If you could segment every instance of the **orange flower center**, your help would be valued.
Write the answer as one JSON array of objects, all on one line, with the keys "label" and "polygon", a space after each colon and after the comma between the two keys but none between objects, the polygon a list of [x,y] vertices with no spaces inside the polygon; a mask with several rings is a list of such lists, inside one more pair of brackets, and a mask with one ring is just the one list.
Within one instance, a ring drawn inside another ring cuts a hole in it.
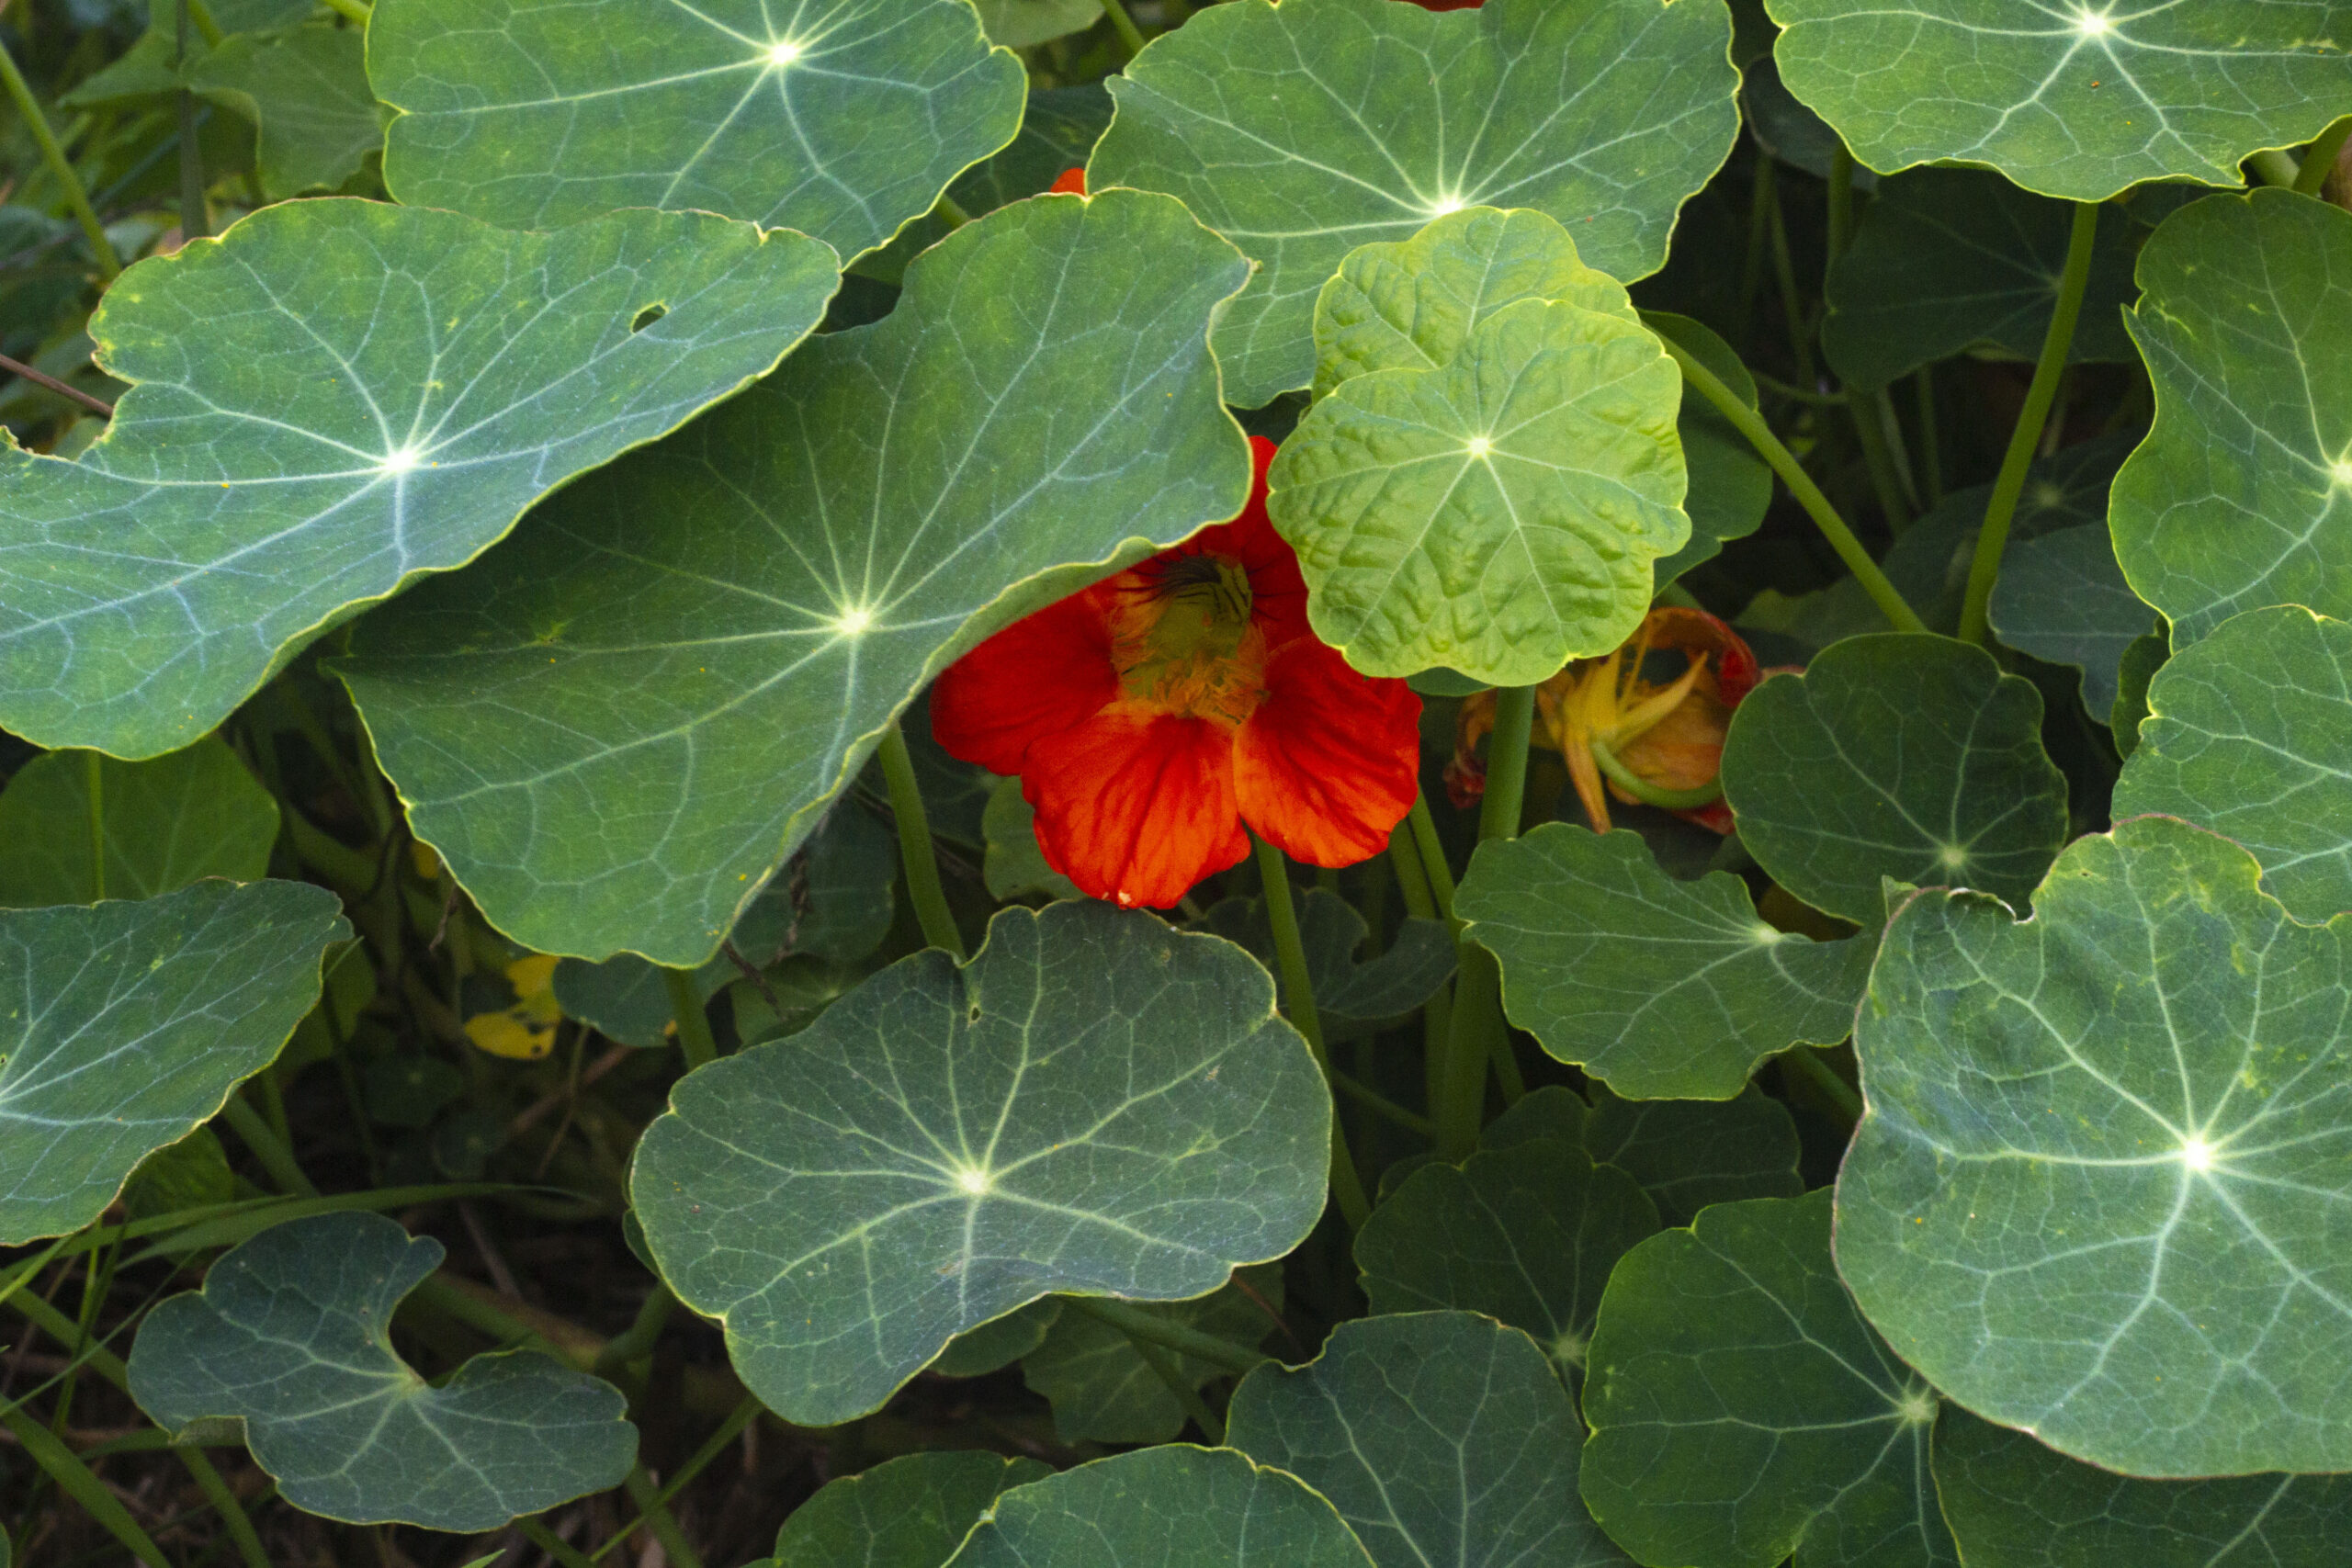
[{"label": "orange flower center", "polygon": [[1203,717],[1237,727],[1262,703],[1266,639],[1252,617],[1252,592],[1242,563],[1224,556],[1193,553],[1148,563],[1119,579],[1112,619],[1113,653],[1125,699],[1160,714]]}]

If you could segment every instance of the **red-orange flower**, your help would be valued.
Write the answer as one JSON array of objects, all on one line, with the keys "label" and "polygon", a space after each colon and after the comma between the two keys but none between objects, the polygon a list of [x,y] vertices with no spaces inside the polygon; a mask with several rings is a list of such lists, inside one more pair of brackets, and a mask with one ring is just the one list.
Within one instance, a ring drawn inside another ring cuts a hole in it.
[{"label": "red-orange flower", "polygon": [[1049,188],[1049,192],[1055,194],[1071,194],[1082,196],[1088,195],[1084,167],[1072,167],[1063,172]]},{"label": "red-orange flower", "polygon": [[1416,797],[1419,701],[1401,681],[1363,677],[1310,631],[1297,558],[1265,516],[1265,474],[1275,447],[1253,437],[1257,480],[1241,515],[1007,627],[944,671],[932,693],[933,735],[952,755],[1022,779],[1046,860],[1091,896],[1132,905],[1169,908],[1205,876],[1237,863],[1250,852],[1245,825],[1295,859],[1328,867],[1351,864],[1378,853]]}]

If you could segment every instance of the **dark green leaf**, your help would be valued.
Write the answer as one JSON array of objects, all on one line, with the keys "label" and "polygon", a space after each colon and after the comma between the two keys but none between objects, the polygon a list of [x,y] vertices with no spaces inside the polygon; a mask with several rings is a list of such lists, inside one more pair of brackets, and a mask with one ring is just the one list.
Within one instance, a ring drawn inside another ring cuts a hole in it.
[{"label": "dark green leaf", "polygon": [[[1443,922],[1408,918],[1400,922],[1388,948],[1361,961],[1357,955],[1369,932],[1363,916],[1338,893],[1315,887],[1296,896],[1301,941],[1318,1012],[1332,1021],[1368,1023],[1402,1017],[1423,1004],[1453,975],[1456,962],[1455,942]],[[1227,898],[1212,907],[1195,928],[1229,940],[1250,951],[1271,970],[1276,969],[1274,941],[1260,898]]]},{"label": "dark green leaf", "polygon": [[322,24],[300,27],[272,36],[234,34],[192,66],[188,81],[195,91],[236,109],[258,127],[258,171],[266,194],[282,199],[312,188],[341,186],[383,142],[382,122],[365,72],[362,30]]},{"label": "dark green leaf", "polygon": [[1102,20],[1104,13],[1100,0],[975,0],[987,36],[991,42],[1009,49],[1023,49],[1093,26]]},{"label": "dark green leaf", "polygon": [[[1183,1430],[1187,1412],[1123,1330],[1077,1311],[1064,1311],[1053,1321],[1040,1346],[1023,1359],[1025,1385],[1052,1403],[1056,1436],[1064,1442],[1155,1443],[1174,1439]],[[1276,1327],[1262,1306],[1237,1285],[1229,1284],[1202,1298],[1140,1308],[1178,1326],[1198,1330],[1238,1345],[1255,1346]],[[1197,1389],[1227,1370],[1169,1350],[1164,1357],[1188,1384]],[[1278,1309],[1284,1294],[1279,1268],[1262,1268],[1239,1271],[1259,1297]]]},{"label": "dark green leaf", "polygon": [[2168,633],[2159,630],[2138,637],[2126,649],[2119,666],[2117,699],[2109,721],[2119,756],[2128,761],[2137,748],[2140,729],[2149,712],[2148,693],[2154,675],[2169,659],[2170,642]]},{"label": "dark green leaf", "polygon": [[2109,532],[2104,525],[2091,525],[2056,531],[2015,545],[2007,551],[1990,605],[1991,626],[2004,644],[2052,663],[2072,665],[2083,671],[2082,698],[2088,714],[2104,722],[2113,710],[2123,657],[2154,619],[2150,607],[2132,592],[2117,563]]},{"label": "dark green leaf", "polygon": [[[1655,587],[1660,591],[1692,568],[1716,556],[1725,542],[1752,534],[1760,525],[1772,499],[1774,480],[1769,467],[1724,415],[1686,386],[1678,423],[1690,484],[1682,505],[1692,528],[1688,544],[1654,563]],[[1689,317],[1659,311],[1645,311],[1644,322],[1703,365],[1752,409],[1758,403],[1755,381],[1735,350],[1712,330]]]},{"label": "dark green leaf", "polygon": [[778,1568],[941,1568],[997,1496],[1010,1488],[1049,1477],[1054,1472],[1039,1461],[979,1451],[932,1451],[907,1455],[827,1484],[789,1516],[776,1538],[774,1560]]},{"label": "dark green leaf", "polygon": [[1004,777],[995,783],[983,815],[982,827],[986,839],[982,876],[990,897],[1003,902],[1041,896],[1049,899],[1082,897],[1075,884],[1046,863],[1035,829],[1035,811],[1024,797],[1023,783],[1018,777]]},{"label": "dark green leaf", "polygon": [[928,1370],[946,1377],[975,1377],[997,1371],[1037,1349],[1063,1310],[1060,1300],[1048,1296],[955,1337]]},{"label": "dark green leaf", "polygon": [[1584,1128],[1584,1143],[1594,1160],[1619,1167],[1634,1176],[1656,1204],[1665,1224],[1686,1225],[1708,1204],[1763,1197],[1792,1197],[1804,1190],[1796,1169],[1801,1147],[1793,1122],[1784,1106],[1751,1086],[1730,1101],[1629,1101],[1596,1085],[1593,1106]]},{"label": "dark green leaf", "polygon": [[0,805],[0,908],[88,903],[99,898],[91,829],[90,766],[96,761],[99,775],[99,816],[106,840],[104,895],[115,898],[149,898],[210,876],[250,882],[265,875],[280,821],[276,801],[253,779],[234,752],[216,736],[150,761],[127,763],[85,752],[52,752],[30,761],[9,779]]}]

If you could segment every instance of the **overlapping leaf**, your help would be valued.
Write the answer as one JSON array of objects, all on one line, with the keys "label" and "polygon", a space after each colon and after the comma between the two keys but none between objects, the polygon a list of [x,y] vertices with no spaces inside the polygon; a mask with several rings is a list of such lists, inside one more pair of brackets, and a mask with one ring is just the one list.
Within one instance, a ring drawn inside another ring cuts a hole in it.
[{"label": "overlapping leaf", "polygon": [[1388,0],[1248,0],[1207,12],[1154,43],[1111,86],[1119,112],[1088,168],[1095,189],[1121,184],[1172,193],[1263,266],[1218,329],[1216,345],[1235,403],[1253,406],[1313,378],[1317,358],[1310,334],[1313,300],[1350,250],[1368,243],[1402,239],[1436,218],[1473,206],[1532,209],[1569,226],[1587,262],[1623,280],[1641,277],[1661,265],[1677,211],[1727,155],[1738,126],[1726,15],[1719,6],[1657,6],[1650,0],[1492,0],[1476,12],[1439,15]]},{"label": "overlapping leaf", "polygon": [[1046,1478],[1053,1471],[1037,1460],[967,1450],[911,1453],[829,1483],[791,1513],[777,1536],[774,1559],[779,1568],[940,1568],[996,1497],[1010,1488]]},{"label": "overlapping leaf", "polygon": [[[1063,1311],[1054,1317],[1040,1344],[1023,1357],[1023,1382],[1052,1404],[1056,1436],[1064,1442],[1154,1443],[1174,1439],[1185,1427],[1188,1414],[1172,1391],[1122,1329],[1079,1312]],[[1180,1327],[1193,1329],[1238,1345],[1255,1345],[1272,1331],[1284,1293],[1281,1269],[1272,1266],[1239,1271],[1235,1282],[1191,1301],[1137,1305],[1141,1310]],[[1228,1370],[1169,1350],[1161,1358],[1177,1376],[1195,1390]]]},{"label": "overlapping leaf", "polygon": [[1004,1494],[949,1562],[953,1568],[1371,1568],[1372,1559],[1327,1501],[1284,1472],[1261,1467],[1234,1450],[1167,1445],[1095,1461]]},{"label": "overlapping leaf", "polygon": [[834,285],[833,258],[816,243],[700,215],[620,214],[555,235],[511,234],[450,213],[345,199],[266,208],[212,241],[134,265],[109,291],[91,327],[105,367],[131,383],[107,434],[74,463],[0,447],[0,723],[46,746],[90,746],[132,759],[173,750],[205,734],[309,638],[424,575],[459,566],[501,536],[531,502],[565,480],[670,429],[770,367],[815,324]]},{"label": "overlapping leaf", "polygon": [[[280,822],[277,804],[252,777],[229,746],[215,736],[149,762],[125,763],[86,753],[47,753],[17,769],[0,797],[0,908],[92,903],[101,898],[151,898],[209,876],[246,882],[265,875]],[[92,834],[94,818],[90,772],[97,770],[96,827],[104,839],[103,888]]]},{"label": "overlapping leaf", "polygon": [[706,961],[744,902],[808,832],[914,691],[981,637],[1102,574],[1241,509],[1250,477],[1245,441],[1222,406],[1206,327],[1247,274],[1244,260],[1166,197],[1119,191],[1017,203],[966,227],[910,267],[906,295],[884,321],[819,339],[758,387],[672,440],[571,488],[477,567],[368,620],[342,670],[415,823],[499,928],[537,950],[599,959],[621,949],[681,966]]},{"label": "overlapping leaf", "polygon": [[[1968,350],[1988,346],[2027,361],[2038,356],[2055,305],[2072,223],[2067,205],[2031,195],[1996,175],[1974,170],[1926,167],[1882,182],[1856,228],[1851,245],[1827,273],[1822,352],[1847,385],[1878,389],[1919,367]],[[2144,231],[2118,212],[2101,224],[2069,362],[2130,361],[2133,354],[2120,310],[2133,299],[2132,258]]]},{"label": "overlapping leaf", "polygon": [[2122,1477],[2056,1454],[2026,1434],[1998,1427],[1948,1404],[1938,1422],[1933,1447],[1933,1469],[1941,1506],[1967,1565],[1987,1568],[2335,1568],[2352,1527],[2352,1478],[2340,1475],[2266,1475],[2198,1482],[2154,1482]]},{"label": "overlapping leaf", "polygon": [[189,73],[193,89],[235,108],[257,126],[257,165],[264,191],[276,199],[317,187],[335,188],[350,178],[383,142],[381,118],[364,70],[362,33],[355,28],[311,24],[268,36],[247,33],[232,36],[196,62]]},{"label": "overlapping leaf", "polygon": [[2352,908],[2352,626],[2291,605],[2236,616],[2163,666],[2148,687],[2149,714],[2116,787],[2113,810],[2118,818],[2151,811],[2177,816],[2220,832],[2249,850],[2263,867],[2265,886],[2300,919],[2318,922]]},{"label": "overlapping leaf", "polygon": [[965,0],[805,0],[786,9],[751,0],[650,5],[626,0],[388,0],[368,28],[368,69],[377,95],[400,111],[387,133],[386,185],[401,202],[443,207],[518,227],[545,228],[625,208],[695,209],[806,232],[849,258],[888,242],[905,221],[929,210],[955,175],[1008,143],[1020,125],[1026,79],[1017,56],[989,45]]},{"label": "overlapping leaf", "polygon": [[1744,842],[1775,881],[1807,904],[1870,927],[1883,917],[1881,879],[1980,888],[2022,906],[2062,844],[2067,827],[2065,780],[2041,748],[2040,694],[2023,678],[2004,674],[1989,654],[1950,638],[1883,633],[1846,639],[1816,656],[1803,677],[1774,677],[1754,690],[1736,712],[1723,756],[1722,779]]},{"label": "overlapping leaf", "polygon": [[2094,525],[2059,530],[2017,543],[2006,554],[1989,608],[1992,627],[2004,644],[2052,663],[2072,665],[2083,671],[2082,702],[2089,714],[2104,722],[2115,705],[2121,665],[2127,650],[2154,622],[2153,610],[2133,592],[2116,560],[2109,529]]},{"label": "overlapping leaf", "polygon": [[1772,1568],[1793,1551],[1797,1568],[1918,1568],[1959,1562],[1928,1477],[1928,1440],[1939,1405],[1935,1392],[1894,1357],[1857,1310],[1831,1263],[1831,1196],[1826,1189],[1803,1198],[1720,1204],[1699,1214],[1691,1230],[1668,1230],[1635,1247],[1612,1275],[1594,1337],[1583,1409],[1593,1431],[1583,1458],[1583,1496],[1605,1529],[1641,1562],[1709,1568]]},{"label": "overlapping leaf", "polygon": [[[1454,973],[1457,953],[1453,936],[1442,921],[1408,918],[1400,921],[1385,950],[1360,960],[1357,955],[1370,931],[1362,914],[1333,891],[1314,887],[1296,897],[1297,921],[1310,984],[1319,1016],[1332,1024],[1372,1023],[1401,1017],[1425,1003]],[[1195,928],[1241,944],[1274,972],[1279,970],[1274,938],[1261,898],[1228,898],[1212,907]]]},{"label": "overlapping leaf", "polygon": [[1872,1320],[1905,1357],[1968,1407],[2106,1468],[2152,1477],[2352,1469],[2352,981],[2346,981],[2352,918],[2307,928],[2259,890],[2255,860],[2228,841],[2168,818],[2142,818],[2073,844],[2054,866],[2028,923],[1977,896],[1917,894],[1890,925],[1858,1032],[1869,1111],[1846,1158],[1838,1190],[1838,1263]]},{"label": "overlapping leaf", "polygon": [[0,1245],[69,1233],[97,1218],[145,1156],[177,1140],[217,1112],[236,1084],[269,1064],[319,994],[321,956],[330,942],[349,933],[332,894],[307,885],[274,881],[238,886],[212,879],[155,898],[0,913]]},{"label": "overlapping leaf", "polygon": [[1259,1462],[1298,1477],[1333,1505],[1380,1568],[1572,1568],[1625,1561],[1595,1526],[1577,1497],[1577,1471],[1582,1427],[1565,1389],[1527,1335],[1469,1312],[1435,1312],[1375,1317],[1339,1325],[1315,1360],[1295,1370],[1270,1364],[1252,1372],[1237,1387],[1228,1415],[1228,1442]]},{"label": "overlapping leaf", "polygon": [[1874,949],[1866,939],[1825,944],[1768,925],[1739,879],[1720,871],[1690,883],[1668,877],[1637,833],[1595,834],[1579,826],[1550,823],[1521,838],[1481,844],[1456,897],[1470,938],[1495,953],[1502,968],[1504,1005],[1512,1022],[1534,1034],[1545,1050],[1633,1098],[1732,1098],[1764,1058],[1797,1043],[1835,1044],[1849,1032]]},{"label": "overlapping leaf", "polygon": [[2129,321],[2155,387],[2156,423],[2116,479],[2110,518],[2119,559],[2133,589],[2172,620],[2176,647],[2194,641],[2239,611],[2291,602],[2339,618],[2352,615],[2352,385],[2341,371],[2352,358],[2352,211],[2267,189],[2245,197],[2212,197],[2174,213],[2147,243],[2138,270],[2144,299]]},{"label": "overlapping leaf", "polygon": [[447,1531],[481,1531],[619,1483],[634,1460],[638,1438],[619,1389],[532,1351],[474,1357],[440,1388],[428,1385],[390,1346],[393,1308],[439,1265],[445,1249],[378,1214],[342,1211],[288,1221],[239,1245],[210,1267],[203,1289],[167,1299],[143,1320],[130,1359],[130,1389],[143,1411],[170,1432],[208,1418],[241,1419],[255,1461],[274,1477],[283,1496],[305,1511],[351,1522],[401,1522]]},{"label": "overlapping leaf", "polygon": [[685,1303],[725,1322],[731,1358],[749,1386],[790,1420],[828,1425],[873,1410],[957,1334],[1051,1292],[1182,1300],[1215,1289],[1235,1265],[1279,1257],[1304,1235],[1322,1209],[1329,1122],[1329,1096],[1301,1040],[1273,1016],[1271,981],[1249,956],[1221,941],[1171,931],[1152,916],[1076,901],[998,914],[986,946],[965,970],[933,949],[886,969],[797,1037],[747,1051],[687,1077],[639,1143],[632,1179],[633,1202],[662,1272]]},{"label": "overlapping leaf", "polygon": [[1728,1101],[1627,1100],[1596,1086],[1593,1104],[1584,1125],[1583,1141],[1594,1159],[1623,1168],[1641,1184],[1668,1225],[1686,1225],[1708,1204],[1766,1197],[1794,1197],[1804,1190],[1797,1169],[1801,1148],[1793,1121],[1785,1106],[1752,1086]]},{"label": "overlapping leaf", "polygon": [[2066,6],[2035,0],[1767,0],[1767,10],[1785,29],[1774,47],[1782,82],[1842,135],[1861,163],[1886,174],[1933,161],[1990,165],[2027,189],[2075,200],[2102,200],[2143,181],[2175,178],[2235,186],[2240,162],[2253,152],[2306,141],[2347,107],[2346,13],[2338,0],[2206,0],[2131,6],[2095,0]]}]

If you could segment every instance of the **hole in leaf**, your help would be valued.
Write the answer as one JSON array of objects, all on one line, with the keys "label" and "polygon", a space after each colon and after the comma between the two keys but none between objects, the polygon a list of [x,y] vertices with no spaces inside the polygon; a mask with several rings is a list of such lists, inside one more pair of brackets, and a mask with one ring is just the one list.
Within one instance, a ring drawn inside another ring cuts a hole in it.
[{"label": "hole in leaf", "polygon": [[667,313],[665,306],[656,303],[640,310],[631,321],[629,329],[632,333],[640,332],[664,317]]}]

